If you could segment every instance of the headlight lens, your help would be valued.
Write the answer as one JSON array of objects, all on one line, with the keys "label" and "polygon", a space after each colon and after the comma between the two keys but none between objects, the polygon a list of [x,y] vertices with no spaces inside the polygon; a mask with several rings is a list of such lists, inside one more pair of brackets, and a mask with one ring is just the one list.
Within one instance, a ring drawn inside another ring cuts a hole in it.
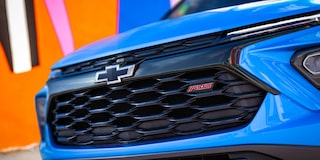
[{"label": "headlight lens", "polygon": [[45,110],[46,98],[44,97],[37,97],[36,100],[36,104],[38,116],[39,124],[40,126],[44,126],[45,118],[44,119],[45,115]]},{"label": "headlight lens", "polygon": [[49,79],[54,79],[62,77],[62,71],[59,69],[55,69],[57,70],[52,70],[49,76]]},{"label": "headlight lens", "polygon": [[305,77],[315,86],[319,89],[320,89],[320,49],[318,46],[317,48],[313,48],[311,49],[299,51],[295,53],[291,60],[291,64]]},{"label": "headlight lens", "polygon": [[46,86],[39,91],[35,97],[35,102],[37,115],[39,127],[41,135],[42,137],[43,135],[43,131],[46,119],[46,107],[47,99],[47,95],[48,91]]},{"label": "headlight lens", "polygon": [[320,51],[309,55],[305,58],[303,62],[303,66],[312,74],[315,75],[319,75],[320,73]]}]

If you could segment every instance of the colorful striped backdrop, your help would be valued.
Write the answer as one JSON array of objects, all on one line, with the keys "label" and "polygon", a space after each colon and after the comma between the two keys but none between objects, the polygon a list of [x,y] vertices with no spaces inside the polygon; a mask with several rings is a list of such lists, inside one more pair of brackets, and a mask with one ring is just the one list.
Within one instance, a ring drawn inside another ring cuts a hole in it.
[{"label": "colorful striped backdrop", "polygon": [[71,0],[0,0],[0,86],[1,90],[0,97],[0,151],[13,147],[22,147],[35,143],[39,143],[40,139],[36,117],[34,101],[34,96],[41,88],[45,83],[50,71],[50,66],[59,59],[70,54],[76,49],[84,45],[99,39],[117,34],[138,26],[157,21],[180,0]]}]

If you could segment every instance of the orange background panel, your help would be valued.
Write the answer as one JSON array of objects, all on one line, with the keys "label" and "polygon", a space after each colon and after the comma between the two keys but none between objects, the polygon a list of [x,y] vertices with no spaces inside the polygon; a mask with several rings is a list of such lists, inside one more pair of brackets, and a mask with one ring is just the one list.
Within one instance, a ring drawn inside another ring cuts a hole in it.
[{"label": "orange background panel", "polygon": [[[14,74],[10,69],[4,53],[3,48],[0,43],[0,86],[1,90],[0,95],[0,151],[13,147],[21,147],[35,143],[39,143],[40,137],[36,116],[36,112],[35,108],[34,99],[35,94],[44,86],[50,72],[50,67],[57,61],[63,57],[62,51],[44,0],[34,0],[35,18],[36,23],[39,64],[30,71],[25,73],[18,74]],[[117,5],[118,0],[96,0],[92,1],[84,0],[64,0],[74,41],[75,49],[94,41],[117,33]]]},{"label": "orange background panel", "polygon": [[118,19],[117,12],[117,0],[96,0],[92,1],[84,0],[65,0],[65,4],[66,6],[70,24],[73,35],[75,48],[76,49],[84,45],[94,41],[117,33],[117,17]]},{"label": "orange background panel", "polygon": [[[63,53],[51,19],[49,15],[45,0],[33,0],[34,6],[37,40],[39,65],[34,67],[28,72],[16,74],[11,71],[8,63],[1,42],[0,45],[0,129],[0,152],[12,148],[20,148],[35,143],[39,143],[40,137],[36,115],[36,111],[35,107],[34,98],[37,92],[44,86],[50,72],[50,67],[57,61],[63,57]],[[97,40],[117,34],[118,30],[118,18],[119,20],[118,10],[119,0],[63,0],[67,13],[75,49]],[[130,4],[128,7],[128,16],[131,16]],[[140,11],[138,7],[133,9]]]},{"label": "orange background panel", "polygon": [[34,2],[37,33],[38,43],[39,61],[40,65],[35,67],[29,72],[18,74],[14,74],[10,69],[6,59],[5,54],[1,45],[0,50],[0,89],[1,87],[0,97],[0,150],[12,147],[19,147],[28,145],[33,143],[37,143],[40,141],[40,137],[38,127],[34,102],[34,96],[39,91],[46,81],[50,70],[49,69],[52,64],[62,57],[62,53],[54,30],[44,2],[43,0],[35,0]]}]

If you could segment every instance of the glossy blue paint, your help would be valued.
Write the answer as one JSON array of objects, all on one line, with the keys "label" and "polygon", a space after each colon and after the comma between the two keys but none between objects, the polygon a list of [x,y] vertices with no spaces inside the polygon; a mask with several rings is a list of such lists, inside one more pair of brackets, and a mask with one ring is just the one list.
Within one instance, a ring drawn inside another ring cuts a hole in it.
[{"label": "glossy blue paint", "polygon": [[100,58],[100,57],[128,51],[164,43],[172,41],[196,36],[220,31],[257,23],[278,18],[319,10],[320,5],[317,5],[317,1],[311,0],[270,0],[266,1],[258,2],[236,6],[213,10],[203,12],[189,15],[174,19],[170,19],[151,24],[136,28],[110,38],[101,40],[95,43],[86,46],[78,50],[56,63],[52,68],[59,68],[64,66],[78,63],[92,59]]},{"label": "glossy blue paint", "polygon": [[320,110],[320,91],[317,89],[305,78],[297,71],[293,67],[290,63],[290,59],[295,52],[300,49],[305,49],[309,48],[313,46],[319,46],[320,42],[320,27],[313,27],[315,28],[308,29],[298,32],[275,38],[248,46],[244,48],[241,54],[240,65],[242,67],[270,86],[278,90],[283,94],[289,97],[293,100],[304,106],[308,109],[313,110]]},{"label": "glossy blue paint", "polygon": [[158,21],[165,15],[165,13],[169,11],[170,7],[170,1],[168,0],[133,0],[135,1],[129,0],[119,0],[119,7],[118,28],[118,32],[121,33],[130,29],[144,25]]},{"label": "glossy blue paint", "polygon": [[48,126],[45,127],[46,131],[46,134],[40,148],[44,160],[63,159],[95,158],[99,157],[104,158],[113,158],[117,157],[166,153],[171,152],[213,148],[229,146],[253,144],[293,145],[314,146],[320,146],[320,130],[314,129],[320,127],[320,113],[310,111],[283,94],[277,95],[268,94],[256,116],[248,126],[234,131],[211,135],[201,136],[188,139],[182,139],[173,141],[154,143],[153,144],[129,145],[125,147],[114,147],[83,149],[77,149],[65,147],[58,147],[53,144],[49,133]]}]

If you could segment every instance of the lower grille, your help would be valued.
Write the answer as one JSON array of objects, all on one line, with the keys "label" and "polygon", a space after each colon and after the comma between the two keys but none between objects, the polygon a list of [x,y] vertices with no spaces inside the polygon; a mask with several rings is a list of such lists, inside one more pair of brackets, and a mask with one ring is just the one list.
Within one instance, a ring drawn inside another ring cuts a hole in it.
[{"label": "lower grille", "polygon": [[[265,96],[265,92],[230,72],[220,68],[212,68],[169,74],[131,81],[126,81],[119,84],[85,89],[59,95],[52,98],[50,108],[48,120],[56,143],[63,145],[81,146],[86,145],[99,145],[124,144],[172,138],[211,132],[243,126],[250,122],[253,117],[256,113]],[[194,93],[187,93],[188,87],[206,83],[214,84],[212,88]]]},{"label": "lower grille", "polygon": [[180,157],[170,158],[166,158],[156,159],[159,160],[279,160],[277,159],[260,153],[252,152],[236,152],[232,153],[214,154],[199,155]]}]

